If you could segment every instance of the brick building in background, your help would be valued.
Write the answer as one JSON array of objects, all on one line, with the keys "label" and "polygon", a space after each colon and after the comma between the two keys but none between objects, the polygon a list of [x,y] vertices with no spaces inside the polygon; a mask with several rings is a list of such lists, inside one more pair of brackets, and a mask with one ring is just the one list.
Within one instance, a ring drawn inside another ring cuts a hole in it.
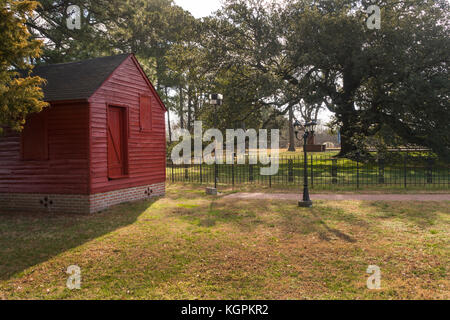
[{"label": "brick building in background", "polygon": [[78,62],[36,67],[32,73],[48,80],[44,88],[45,99],[51,106],[38,113],[30,116],[22,133],[6,132],[0,139],[0,210],[61,212],[68,213],[94,213],[120,203],[165,195],[165,159],[166,153],[165,130],[165,106],[133,54],[99,58]]}]

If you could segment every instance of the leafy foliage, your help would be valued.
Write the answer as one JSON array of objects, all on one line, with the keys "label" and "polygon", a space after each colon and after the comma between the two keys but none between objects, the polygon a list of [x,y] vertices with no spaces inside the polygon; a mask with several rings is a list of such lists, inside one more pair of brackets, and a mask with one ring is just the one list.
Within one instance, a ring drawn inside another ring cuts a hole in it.
[{"label": "leafy foliage", "polygon": [[362,139],[382,133],[382,128],[388,128],[404,142],[429,147],[444,157],[450,158],[448,121],[450,116],[449,103],[449,82],[448,67],[450,38],[448,25],[449,7],[446,1],[379,1],[378,5],[382,8],[382,30],[369,30],[366,26],[367,15],[365,10],[372,2],[343,0],[333,1],[322,0],[314,1],[298,0],[279,5],[273,2],[265,3],[255,1],[229,0],[216,19],[216,33],[210,37],[218,49],[212,51],[220,68],[230,70],[230,66],[237,70],[233,79],[246,79],[249,83],[241,82],[243,90],[254,90],[246,84],[255,84],[260,95],[250,94],[263,105],[275,98],[278,106],[303,103],[315,106],[325,105],[335,114],[336,124],[340,128],[342,139],[342,155],[348,155],[363,147]]},{"label": "leafy foliage", "polygon": [[[240,127],[267,128],[285,125],[293,120],[293,110],[297,110],[307,122],[316,118],[318,109],[327,107],[334,115],[332,127],[340,131],[342,139],[342,156],[367,153],[367,145],[381,147],[412,144],[430,148],[443,157],[450,158],[449,101],[450,80],[448,67],[450,47],[449,24],[450,5],[444,0],[380,0],[375,3],[381,8],[381,29],[370,30],[365,23],[368,17],[366,10],[374,1],[362,0],[295,0],[285,1],[227,0],[215,15],[198,20],[169,0],[41,0],[33,15],[24,15],[28,29],[36,39],[45,39],[44,53],[37,63],[53,63],[134,51],[171,111],[178,116],[180,127],[192,130],[194,120],[203,120],[206,126],[217,126],[222,129]],[[68,5],[80,5],[83,15],[80,30],[70,30],[65,27]],[[207,93],[220,92],[225,96],[224,105],[216,110],[207,104]],[[17,57],[24,56],[17,50]],[[290,121],[284,120],[289,113]],[[16,97],[25,96],[15,92]]]},{"label": "leafy foliage", "polygon": [[32,69],[32,59],[38,58],[41,51],[41,42],[36,40],[31,40],[30,35],[24,23],[27,16],[30,15],[37,5],[36,1],[17,1],[1,0],[0,3],[0,134],[3,130],[2,127],[7,127],[17,130],[21,130],[28,114],[41,111],[47,104],[41,101],[44,96],[40,87],[43,81],[41,78],[28,76],[28,72]]}]

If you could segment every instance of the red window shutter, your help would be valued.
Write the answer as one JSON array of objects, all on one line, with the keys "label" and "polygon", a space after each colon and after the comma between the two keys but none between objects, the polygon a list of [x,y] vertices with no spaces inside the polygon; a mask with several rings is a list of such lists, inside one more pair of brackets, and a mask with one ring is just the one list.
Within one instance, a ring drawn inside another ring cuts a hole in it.
[{"label": "red window shutter", "polygon": [[141,95],[140,98],[140,126],[142,131],[150,131],[152,128],[152,120],[151,97],[147,95]]},{"label": "red window shutter", "polygon": [[48,142],[47,113],[44,111],[39,113],[31,115],[27,120],[22,133],[22,139],[21,144],[22,150],[22,160],[48,160]]}]

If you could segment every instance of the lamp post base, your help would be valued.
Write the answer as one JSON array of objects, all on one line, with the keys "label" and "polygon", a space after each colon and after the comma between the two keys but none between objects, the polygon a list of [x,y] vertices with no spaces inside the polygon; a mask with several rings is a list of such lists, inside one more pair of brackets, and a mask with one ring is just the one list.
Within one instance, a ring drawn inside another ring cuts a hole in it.
[{"label": "lamp post base", "polygon": [[311,208],[313,205],[312,201],[302,201],[304,200],[298,202],[299,207],[306,208]]},{"label": "lamp post base", "polygon": [[209,195],[218,195],[218,191],[217,188],[206,188],[206,194]]}]

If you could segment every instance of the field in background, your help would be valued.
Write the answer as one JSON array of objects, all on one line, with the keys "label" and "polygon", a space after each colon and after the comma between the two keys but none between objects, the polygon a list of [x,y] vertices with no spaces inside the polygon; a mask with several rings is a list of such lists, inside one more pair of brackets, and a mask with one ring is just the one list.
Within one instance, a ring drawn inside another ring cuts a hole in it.
[{"label": "field in background", "polygon": [[[308,172],[310,188],[314,190],[337,190],[382,189],[446,190],[450,189],[450,164],[441,161],[430,154],[423,152],[392,152],[385,158],[375,156],[373,161],[355,161],[347,159],[335,158],[336,152],[328,152],[326,153],[310,153],[308,157]],[[224,186],[247,185],[259,185],[271,187],[290,187],[302,186],[304,182],[304,159],[300,152],[294,153],[282,152],[279,157],[279,170],[274,176],[265,176],[260,174],[260,168],[267,167],[258,162],[256,157],[252,158],[247,156],[245,164],[238,164],[235,158],[235,164],[223,164],[217,165],[218,184]],[[215,175],[215,166],[203,164],[177,165],[168,160],[166,172],[167,180],[171,182],[210,184],[214,183]],[[251,164],[250,159],[254,159],[256,164]]]},{"label": "field in background", "polygon": [[[204,195],[204,188],[181,185],[169,185],[167,198],[121,205],[96,215],[84,216],[55,214],[51,215],[0,214],[0,299],[450,299],[448,271],[450,218],[449,202],[407,202],[317,201],[312,209],[298,208],[295,201],[259,200],[228,200]],[[79,265],[82,273],[81,290],[70,291],[66,288],[67,268],[71,265]],[[365,286],[369,275],[365,272],[370,264],[381,267],[381,290],[370,290]],[[222,190],[226,195],[233,190]]]}]

